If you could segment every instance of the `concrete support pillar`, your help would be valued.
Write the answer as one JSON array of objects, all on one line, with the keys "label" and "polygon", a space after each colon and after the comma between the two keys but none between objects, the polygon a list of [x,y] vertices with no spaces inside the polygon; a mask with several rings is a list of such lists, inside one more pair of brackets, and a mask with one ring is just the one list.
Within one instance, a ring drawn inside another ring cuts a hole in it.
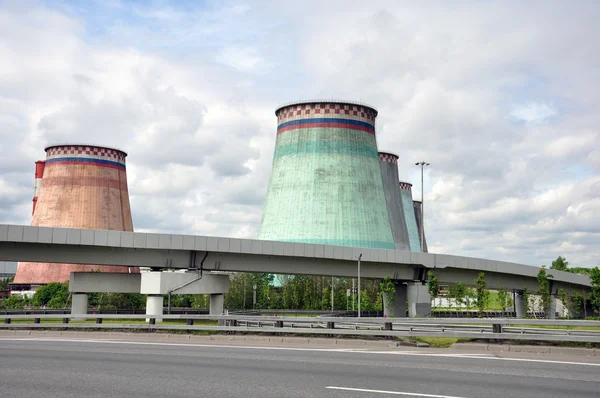
[{"label": "concrete support pillar", "polygon": [[[79,315],[83,314],[83,315],[87,314],[88,302],[88,294],[84,293],[73,293],[72,298],[72,304],[71,315]],[[86,319],[85,315],[80,317],[74,317],[73,320],[84,320]]]},{"label": "concrete support pillar", "polygon": [[210,297],[210,310],[209,308],[210,315],[222,315],[224,311],[224,294],[211,294]]},{"label": "concrete support pillar", "polygon": [[395,298],[392,306],[389,305],[390,302],[388,294],[389,293],[383,292],[383,302],[384,316],[389,317],[403,318],[406,317],[406,312],[407,286],[404,284],[396,284]]},{"label": "concrete support pillar", "polygon": [[589,317],[596,316],[592,306],[591,300],[586,299],[585,301],[584,299],[584,307],[581,312],[582,317]]},{"label": "concrete support pillar", "polygon": [[526,310],[525,299],[522,291],[516,291],[514,295],[514,300],[515,312],[516,318],[525,318],[527,317]]},{"label": "concrete support pillar", "polygon": [[546,317],[546,319],[556,319],[557,304],[557,300],[558,301],[556,296],[552,295],[551,297],[550,304],[550,308],[546,309],[544,309]]},{"label": "concrete support pillar", "polygon": [[[146,315],[152,315],[156,320],[156,322],[162,322],[163,309],[164,303],[163,304],[164,299],[162,295],[147,295],[146,311]],[[150,318],[146,318],[146,321],[149,322]]]},{"label": "concrete support pillar", "polygon": [[408,282],[407,286],[408,306],[408,313],[409,317],[421,317],[430,316],[431,312],[431,297],[429,293],[427,285],[424,285],[420,282]]}]

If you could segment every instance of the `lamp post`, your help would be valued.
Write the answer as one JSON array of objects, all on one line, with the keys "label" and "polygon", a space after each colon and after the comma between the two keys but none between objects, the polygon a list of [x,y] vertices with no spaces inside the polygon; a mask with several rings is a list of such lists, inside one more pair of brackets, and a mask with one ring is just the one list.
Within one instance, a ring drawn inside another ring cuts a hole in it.
[{"label": "lamp post", "polygon": [[431,164],[424,161],[419,162],[415,163],[416,166],[421,166],[421,232],[421,237],[420,241],[421,245],[421,252],[424,252],[424,196],[424,180],[423,176],[424,172],[424,167],[429,165]]},{"label": "lamp post", "polygon": [[358,318],[362,317],[361,316],[361,296],[360,277],[360,265],[362,256],[362,252],[358,257]]},{"label": "lamp post", "polygon": [[255,283],[253,286],[253,309],[255,309],[256,305],[256,292],[257,286]]}]

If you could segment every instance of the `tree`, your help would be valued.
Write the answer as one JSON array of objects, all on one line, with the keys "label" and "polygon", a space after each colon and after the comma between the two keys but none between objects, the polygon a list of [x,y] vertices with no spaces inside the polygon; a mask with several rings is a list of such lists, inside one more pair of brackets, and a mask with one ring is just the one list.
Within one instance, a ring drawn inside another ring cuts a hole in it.
[{"label": "tree", "polygon": [[540,297],[540,301],[545,314],[545,318],[550,318],[549,310],[551,311],[552,298],[550,294],[549,278],[553,278],[553,275],[547,273],[545,266],[542,266],[540,270],[537,275],[538,287],[538,293]]},{"label": "tree", "polygon": [[16,295],[11,295],[6,299],[0,301],[0,309],[21,309],[25,307],[31,303],[27,295],[20,296],[22,295],[14,294]]},{"label": "tree", "polygon": [[553,261],[550,267],[550,269],[561,271],[568,271],[568,260],[567,262],[565,257],[560,256],[555,260]]},{"label": "tree", "polygon": [[484,311],[489,301],[490,292],[487,289],[487,283],[485,280],[485,274],[481,271],[475,281],[477,287],[476,290],[476,305],[479,311],[479,317],[483,317]]},{"label": "tree", "polygon": [[595,267],[590,270],[591,289],[591,293],[590,297],[591,303],[593,309],[596,313],[600,313],[600,270],[598,266]]},{"label": "tree", "polygon": [[500,306],[501,306],[502,316],[506,315],[505,314],[506,309],[508,300],[508,292],[501,286],[498,291],[497,294],[497,300]]},{"label": "tree", "polygon": [[448,296],[453,299],[454,299],[455,303],[458,307],[459,310],[464,303],[465,303],[465,299],[467,295],[467,289],[465,285],[461,282],[457,282],[457,283],[451,286],[448,290]]},{"label": "tree", "polygon": [[435,303],[435,299],[439,296],[440,289],[437,276],[436,276],[432,270],[428,270],[428,289],[431,299],[433,302],[432,308]]},{"label": "tree", "polygon": [[35,293],[32,300],[32,304],[37,307],[49,306],[52,302],[52,308],[62,308],[67,307],[70,295],[68,289],[68,282],[62,283],[58,282],[54,282],[39,288]]},{"label": "tree", "polygon": [[[390,309],[394,308],[396,301],[396,287],[389,276],[386,276],[380,284],[381,292],[385,293],[386,299],[385,306]],[[361,300],[362,302],[362,297]]]},{"label": "tree", "polygon": [[529,312],[531,312],[530,296],[529,292],[527,288],[524,288],[523,291],[524,312],[523,316],[524,318],[528,318]]}]

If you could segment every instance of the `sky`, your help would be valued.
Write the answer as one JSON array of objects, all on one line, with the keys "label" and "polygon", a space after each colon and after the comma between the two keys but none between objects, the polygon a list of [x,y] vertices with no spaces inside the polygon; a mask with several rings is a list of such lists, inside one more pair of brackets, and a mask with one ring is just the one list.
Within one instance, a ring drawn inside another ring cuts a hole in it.
[{"label": "sky", "polygon": [[379,149],[399,154],[400,179],[413,183],[413,198],[420,199],[420,170],[413,163],[423,160],[431,162],[424,175],[426,233],[430,252],[489,258],[540,266],[564,255],[573,267],[600,265],[600,31],[600,2],[580,0],[575,7],[567,1],[353,1],[349,0],[307,1],[44,1],[0,0],[0,223],[30,224],[35,161],[45,158],[45,145],[81,142],[120,148],[127,152],[128,181],[135,231],[256,238],[272,163],[276,131],[275,108],[285,102],[310,99],[338,99],[365,102],[379,109],[376,127]]}]

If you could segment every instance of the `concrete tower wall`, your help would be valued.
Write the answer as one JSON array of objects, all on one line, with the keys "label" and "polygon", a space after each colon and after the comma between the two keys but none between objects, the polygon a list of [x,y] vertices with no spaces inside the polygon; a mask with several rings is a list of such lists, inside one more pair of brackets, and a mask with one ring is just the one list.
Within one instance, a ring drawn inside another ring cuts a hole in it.
[{"label": "concrete tower wall", "polygon": [[417,224],[417,228],[419,233],[419,239],[420,243],[422,239],[423,252],[428,252],[427,246],[427,242],[426,237],[423,231],[422,212],[422,202],[420,201],[413,201],[414,207],[415,216]]},{"label": "concrete tower wall", "polygon": [[419,233],[416,221],[412,196],[412,184],[401,182],[399,183],[401,198],[401,205],[403,209],[410,242],[410,250],[414,252],[421,252],[420,248]]},{"label": "concrete tower wall", "polygon": [[379,152],[379,158],[381,171],[383,182],[383,186],[387,207],[389,219],[393,235],[395,245],[397,250],[410,250],[410,245],[408,231],[403,209],[400,204],[402,204],[398,182],[398,156],[394,154],[383,152]]},{"label": "concrete tower wall", "polygon": [[32,216],[35,212],[36,206],[39,195],[41,189],[41,185],[45,166],[45,161],[36,161],[34,187],[34,194],[33,201]]},{"label": "concrete tower wall", "polygon": [[271,177],[259,232],[259,239],[289,241],[347,246],[391,249],[395,249],[384,194],[375,133],[376,110],[364,105],[334,102],[304,102],[277,108],[278,129]]},{"label": "concrete tower wall", "polygon": [[[54,146],[46,148],[47,156],[32,222],[32,226],[38,226],[133,231],[133,227],[128,194],[125,157],[126,153],[113,149],[90,146]],[[20,263],[13,284],[41,284],[68,281],[70,272],[80,272],[98,270],[105,272],[129,272],[129,267],[119,267],[87,265],[31,263]],[[130,272],[140,272],[137,268]]]}]

